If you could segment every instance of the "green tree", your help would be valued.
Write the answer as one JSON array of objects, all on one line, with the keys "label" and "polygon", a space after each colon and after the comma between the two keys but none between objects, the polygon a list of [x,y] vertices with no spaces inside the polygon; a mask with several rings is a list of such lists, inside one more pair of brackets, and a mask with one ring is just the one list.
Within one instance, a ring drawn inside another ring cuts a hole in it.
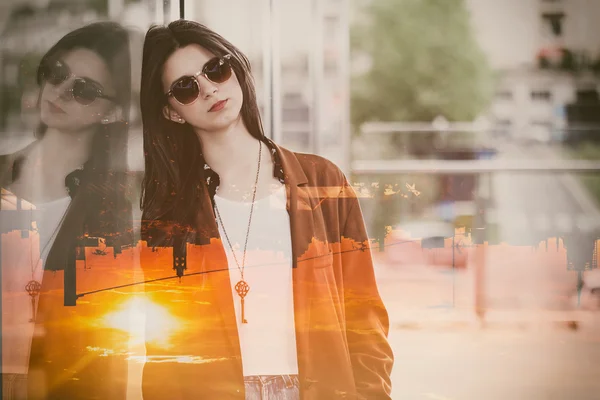
[{"label": "green tree", "polygon": [[[370,121],[431,121],[440,114],[450,121],[472,121],[485,110],[491,97],[493,85],[493,76],[484,54],[478,45],[472,32],[470,17],[464,0],[353,0],[357,17],[351,28],[351,50],[354,58],[368,60],[368,68],[362,73],[353,75],[351,85],[351,118],[356,134],[361,124]],[[380,186],[400,184],[402,188],[407,180],[421,188],[427,188],[417,202],[408,204],[401,198],[388,200],[381,190],[377,192],[374,202],[377,206],[371,221],[372,232],[379,242],[381,250],[387,233],[386,225],[394,225],[400,220],[399,209],[408,207],[411,214],[417,213],[436,197],[437,177],[379,176]],[[407,144],[416,157],[419,152],[424,156],[435,148],[434,139],[436,133],[411,135]],[[396,134],[391,143],[398,149],[402,144],[400,136]]]},{"label": "green tree", "polygon": [[361,75],[353,76],[351,106],[352,122],[356,128],[366,121],[430,121],[440,114],[451,121],[470,121],[486,109],[492,90],[492,74],[485,57],[474,37],[464,0],[374,0],[364,1],[354,0],[358,17],[351,29],[351,46],[353,56],[363,56],[370,61],[370,68]]}]

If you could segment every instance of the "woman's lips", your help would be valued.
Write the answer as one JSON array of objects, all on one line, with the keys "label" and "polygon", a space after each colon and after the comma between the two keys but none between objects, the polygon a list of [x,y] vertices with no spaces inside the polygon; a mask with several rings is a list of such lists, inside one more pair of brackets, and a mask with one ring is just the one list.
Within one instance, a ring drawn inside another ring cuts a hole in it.
[{"label": "woman's lips", "polygon": [[57,106],[57,105],[50,101],[47,101],[47,103],[51,112],[54,113],[63,113],[64,115],[65,111],[61,108]]},{"label": "woman's lips", "polygon": [[223,100],[214,104],[209,110],[209,112],[213,112],[218,111],[224,108],[227,102],[227,100]]}]

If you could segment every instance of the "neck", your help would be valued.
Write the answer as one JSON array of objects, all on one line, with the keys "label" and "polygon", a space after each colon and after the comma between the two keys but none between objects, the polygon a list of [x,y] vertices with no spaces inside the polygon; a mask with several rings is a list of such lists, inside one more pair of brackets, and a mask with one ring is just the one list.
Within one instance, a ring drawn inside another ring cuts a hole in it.
[{"label": "neck", "polygon": [[224,130],[207,132],[207,131],[195,130],[201,141],[204,158],[207,164],[219,175],[221,182],[226,181],[237,181],[242,176],[255,174],[257,160],[259,147],[258,140],[252,136],[240,118],[236,123]]},{"label": "neck", "polygon": [[40,142],[39,148],[43,154],[60,158],[60,165],[66,170],[71,170],[77,168],[85,163],[90,158],[90,147],[95,129],[89,129],[73,133],[60,131],[49,127]]}]

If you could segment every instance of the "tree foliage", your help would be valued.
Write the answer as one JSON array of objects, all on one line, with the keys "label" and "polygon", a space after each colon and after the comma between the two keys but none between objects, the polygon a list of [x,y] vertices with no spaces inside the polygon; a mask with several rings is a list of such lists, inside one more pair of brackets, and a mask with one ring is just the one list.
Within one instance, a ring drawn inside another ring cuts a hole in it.
[{"label": "tree foliage", "polygon": [[451,121],[468,121],[477,117],[485,108],[490,98],[492,86],[492,73],[471,29],[470,16],[463,0],[369,0],[356,11],[359,17],[351,29],[352,56],[368,59],[370,67],[366,72],[352,77],[352,119],[355,127],[367,121],[430,121],[440,114]]}]

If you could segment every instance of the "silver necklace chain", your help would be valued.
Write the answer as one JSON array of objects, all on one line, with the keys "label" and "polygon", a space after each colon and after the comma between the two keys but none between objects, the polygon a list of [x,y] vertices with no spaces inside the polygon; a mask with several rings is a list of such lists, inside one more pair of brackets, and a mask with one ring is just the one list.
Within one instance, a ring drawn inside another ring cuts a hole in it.
[{"label": "silver necklace chain", "polygon": [[247,246],[252,218],[256,196],[257,188],[259,177],[261,162],[262,144],[259,140],[259,156],[257,172],[253,192],[252,201],[248,223],[243,253],[243,258],[241,268],[232,245],[230,240],[228,236],[219,211],[215,201],[215,209],[220,223],[224,233],[229,246],[232,252],[234,259],[239,270],[241,274],[241,279],[244,280],[244,272]]}]

